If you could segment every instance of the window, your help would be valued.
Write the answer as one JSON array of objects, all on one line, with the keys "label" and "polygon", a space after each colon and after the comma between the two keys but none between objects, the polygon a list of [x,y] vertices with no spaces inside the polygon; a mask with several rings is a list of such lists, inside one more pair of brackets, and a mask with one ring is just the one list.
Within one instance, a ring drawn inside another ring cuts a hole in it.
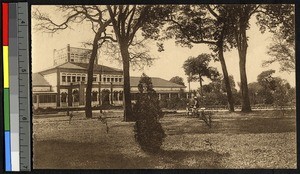
[{"label": "window", "polygon": [[62,82],[66,82],[66,76],[62,76]]},{"label": "window", "polygon": [[37,95],[34,95],[33,98],[33,103],[37,103]]},{"label": "window", "polygon": [[114,82],[114,78],[111,78],[111,82]]},{"label": "window", "polygon": [[40,99],[39,102],[42,103],[55,103],[56,101],[56,95],[51,95],[45,94],[47,95],[40,95],[39,98]]},{"label": "window", "polygon": [[86,77],[82,77],[82,81],[86,81]]},{"label": "window", "polygon": [[114,91],[113,96],[114,100],[117,101],[118,101],[118,94],[119,92],[118,91]]},{"label": "window", "polygon": [[107,82],[110,82],[110,78],[107,78]]},{"label": "window", "polygon": [[79,76],[77,76],[77,82],[80,82],[81,81],[81,77]]},{"label": "window", "polygon": [[118,82],[118,78],[115,78],[115,82]]},{"label": "window", "polygon": [[119,91],[119,100],[122,101],[123,99],[123,91]]},{"label": "window", "polygon": [[74,90],[73,93],[73,102],[79,102],[79,91],[78,90]]},{"label": "window", "polygon": [[97,76],[93,76],[93,82],[96,82],[97,80]]},{"label": "window", "polygon": [[72,82],[75,82],[76,81],[76,77],[74,76],[72,76]]},{"label": "window", "polygon": [[71,76],[67,76],[67,82],[71,82]]},{"label": "window", "polygon": [[97,97],[98,93],[97,91],[93,91],[92,94],[92,101],[97,101]]},{"label": "window", "polygon": [[62,93],[61,94],[61,102],[66,103],[67,99],[67,94],[68,93],[64,92]]},{"label": "window", "polygon": [[70,59],[71,62],[74,62],[74,59]]},{"label": "window", "polygon": [[122,82],[122,78],[119,78],[119,82]]},{"label": "window", "polygon": [[106,77],[104,77],[103,80],[103,82],[106,82]]}]

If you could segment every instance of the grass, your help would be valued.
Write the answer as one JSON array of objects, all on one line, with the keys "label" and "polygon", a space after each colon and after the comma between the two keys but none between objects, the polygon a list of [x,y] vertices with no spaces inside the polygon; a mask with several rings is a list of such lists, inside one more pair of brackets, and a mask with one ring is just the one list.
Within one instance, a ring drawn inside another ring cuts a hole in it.
[{"label": "grass", "polygon": [[177,114],[169,114],[160,120],[167,135],[163,144],[161,152],[157,154],[148,154],[143,152],[135,141],[133,134],[133,123],[122,122],[122,113],[107,113],[107,119],[110,132],[106,133],[106,126],[96,119],[85,119],[82,113],[74,113],[74,117],[70,125],[68,116],[46,117],[34,117],[33,122],[33,131],[34,133],[33,146],[34,169],[124,169],[147,168],[171,168],[182,169],[191,168],[195,169],[212,168],[296,168],[296,144],[295,113],[291,111],[283,116],[275,111],[256,111],[245,115],[240,113],[218,112],[213,113],[213,126],[209,129],[204,122],[196,118],[189,118],[183,115]]}]

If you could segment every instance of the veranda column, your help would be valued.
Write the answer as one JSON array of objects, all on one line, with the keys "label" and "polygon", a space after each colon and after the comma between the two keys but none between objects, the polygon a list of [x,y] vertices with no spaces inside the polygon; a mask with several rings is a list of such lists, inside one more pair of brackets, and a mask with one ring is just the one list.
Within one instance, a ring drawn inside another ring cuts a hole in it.
[{"label": "veranda column", "polygon": [[120,99],[120,95],[118,91],[117,93],[117,100],[119,103]]},{"label": "veranda column", "polygon": [[36,95],[37,99],[37,108],[39,108],[39,94]]}]

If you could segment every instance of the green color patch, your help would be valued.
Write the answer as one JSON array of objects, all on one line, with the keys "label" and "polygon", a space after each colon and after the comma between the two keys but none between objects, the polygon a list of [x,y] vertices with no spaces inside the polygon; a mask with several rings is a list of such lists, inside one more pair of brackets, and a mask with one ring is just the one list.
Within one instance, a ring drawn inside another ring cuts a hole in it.
[{"label": "green color patch", "polygon": [[4,89],[4,127],[5,131],[11,130],[10,129],[10,98],[9,89],[5,88]]}]

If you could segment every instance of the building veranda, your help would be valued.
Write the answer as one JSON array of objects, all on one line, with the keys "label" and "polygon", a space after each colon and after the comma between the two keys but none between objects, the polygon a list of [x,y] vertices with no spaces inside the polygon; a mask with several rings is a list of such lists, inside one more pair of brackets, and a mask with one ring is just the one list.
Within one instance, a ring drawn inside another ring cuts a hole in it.
[{"label": "building veranda", "polygon": [[[88,61],[91,50],[80,48],[71,47],[68,44],[67,47],[60,50],[54,50],[53,57],[53,66],[37,73],[32,74],[32,96],[34,108],[45,108],[49,107],[53,108],[74,107],[84,107],[85,103]],[[105,104],[111,104],[109,105],[119,106],[123,104],[123,70],[97,64],[99,63],[95,60],[92,90],[91,97],[92,95],[92,106],[97,106]],[[151,77],[154,88],[158,95],[159,99],[184,98],[188,98],[188,94],[185,90],[185,86],[173,83],[158,77]],[[130,77],[131,91],[132,100],[134,101],[138,92],[138,84],[141,77]]]}]

